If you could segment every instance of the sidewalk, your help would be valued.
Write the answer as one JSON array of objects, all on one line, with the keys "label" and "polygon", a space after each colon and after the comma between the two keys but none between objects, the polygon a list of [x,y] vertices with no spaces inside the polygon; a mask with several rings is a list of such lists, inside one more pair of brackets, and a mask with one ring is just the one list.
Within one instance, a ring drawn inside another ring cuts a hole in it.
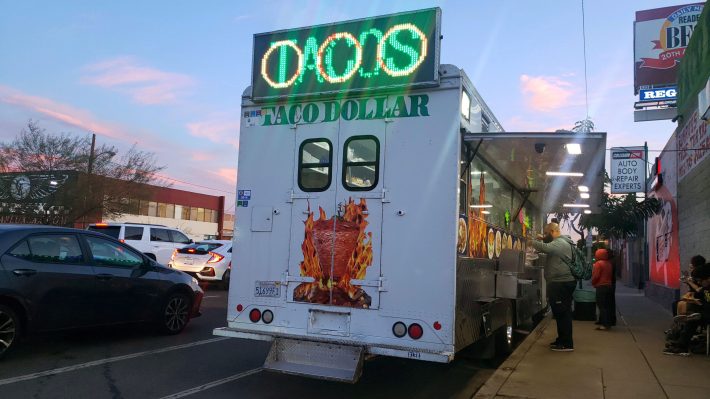
[{"label": "sidewalk", "polygon": [[544,399],[563,398],[585,399],[590,398],[616,399],[637,398],[651,399],[656,398],[710,398],[710,357],[694,354],[689,357],[671,356],[661,353],[664,346],[664,331],[671,323],[671,313],[645,297],[641,291],[618,285],[616,294],[618,317],[617,326],[608,331],[597,331],[592,321],[574,321],[575,352],[565,353],[549,351],[548,344],[556,339],[556,324],[548,315],[473,397],[477,399],[530,398]]}]

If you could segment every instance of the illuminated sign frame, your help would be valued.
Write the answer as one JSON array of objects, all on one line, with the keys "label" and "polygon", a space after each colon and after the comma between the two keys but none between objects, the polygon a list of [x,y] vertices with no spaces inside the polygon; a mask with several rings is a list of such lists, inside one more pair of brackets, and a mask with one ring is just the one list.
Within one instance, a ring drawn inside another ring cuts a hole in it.
[{"label": "illuminated sign frame", "polygon": [[252,73],[252,101],[288,98],[327,96],[346,92],[353,93],[387,89],[435,86],[439,84],[439,66],[441,31],[441,8],[433,8],[301,28],[256,34],[253,38]]}]

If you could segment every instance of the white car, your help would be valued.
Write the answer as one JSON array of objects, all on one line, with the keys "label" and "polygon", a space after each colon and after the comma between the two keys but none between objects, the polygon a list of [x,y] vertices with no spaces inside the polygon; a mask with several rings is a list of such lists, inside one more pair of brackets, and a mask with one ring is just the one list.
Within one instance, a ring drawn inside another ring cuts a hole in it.
[{"label": "white car", "polygon": [[181,248],[174,251],[170,261],[169,266],[173,268],[190,274],[203,281],[216,282],[221,282],[225,289],[229,289],[229,282],[231,271],[232,247],[232,241],[228,240],[205,240]]},{"label": "white car", "polygon": [[178,229],[160,225],[129,223],[96,223],[89,225],[88,230],[102,233],[115,238],[131,246],[161,264],[166,265],[169,263],[172,253],[177,249],[195,242]]}]

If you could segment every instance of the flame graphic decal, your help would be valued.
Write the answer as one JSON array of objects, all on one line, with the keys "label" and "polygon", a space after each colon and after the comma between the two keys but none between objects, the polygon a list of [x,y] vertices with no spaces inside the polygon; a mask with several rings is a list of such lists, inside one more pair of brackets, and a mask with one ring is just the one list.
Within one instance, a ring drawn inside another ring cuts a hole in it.
[{"label": "flame graphic decal", "polygon": [[373,260],[372,243],[372,233],[366,232],[367,222],[367,207],[366,200],[361,198],[357,205],[350,197],[348,201],[340,210],[341,216],[332,216],[329,220],[323,209],[319,207],[319,217],[316,221],[309,205],[307,218],[305,222],[305,236],[301,247],[304,258],[300,265],[301,276],[313,277],[315,281],[310,283],[301,283],[294,291],[294,301],[364,308],[371,307],[371,298],[360,286],[351,284],[353,279],[364,279]]}]

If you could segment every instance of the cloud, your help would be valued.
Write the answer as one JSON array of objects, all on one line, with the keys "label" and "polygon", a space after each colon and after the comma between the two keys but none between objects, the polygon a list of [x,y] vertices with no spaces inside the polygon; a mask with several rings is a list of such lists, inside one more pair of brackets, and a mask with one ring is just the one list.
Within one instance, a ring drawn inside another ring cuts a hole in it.
[{"label": "cloud", "polygon": [[232,120],[218,116],[211,119],[203,121],[190,123],[187,124],[187,128],[191,135],[201,138],[205,138],[216,143],[225,143],[233,146],[235,149],[238,148],[238,139],[240,128],[240,124],[239,120]]},{"label": "cloud", "polygon": [[81,78],[82,83],[114,90],[131,96],[133,100],[141,104],[154,105],[159,104],[174,103],[182,93],[194,85],[194,80],[188,75],[164,71],[141,65],[132,57],[119,57],[88,65],[83,68],[88,75]]},{"label": "cloud", "polygon": [[542,76],[529,76],[524,74],[520,78],[521,89],[524,96],[527,107],[535,111],[544,112],[551,112],[568,105],[568,101],[573,93],[572,84],[566,81],[556,77]]},{"label": "cloud", "polygon": [[59,122],[85,131],[92,132],[114,139],[124,141],[133,141],[134,137],[124,132],[121,128],[116,125],[99,121],[88,111],[81,109],[46,98],[27,94],[7,86],[0,85],[0,101],[9,104],[33,111],[48,117]]},{"label": "cloud", "polygon": [[237,177],[237,169],[235,168],[220,168],[217,172],[211,171],[209,172],[220,177],[224,180],[232,185],[236,185]]}]

